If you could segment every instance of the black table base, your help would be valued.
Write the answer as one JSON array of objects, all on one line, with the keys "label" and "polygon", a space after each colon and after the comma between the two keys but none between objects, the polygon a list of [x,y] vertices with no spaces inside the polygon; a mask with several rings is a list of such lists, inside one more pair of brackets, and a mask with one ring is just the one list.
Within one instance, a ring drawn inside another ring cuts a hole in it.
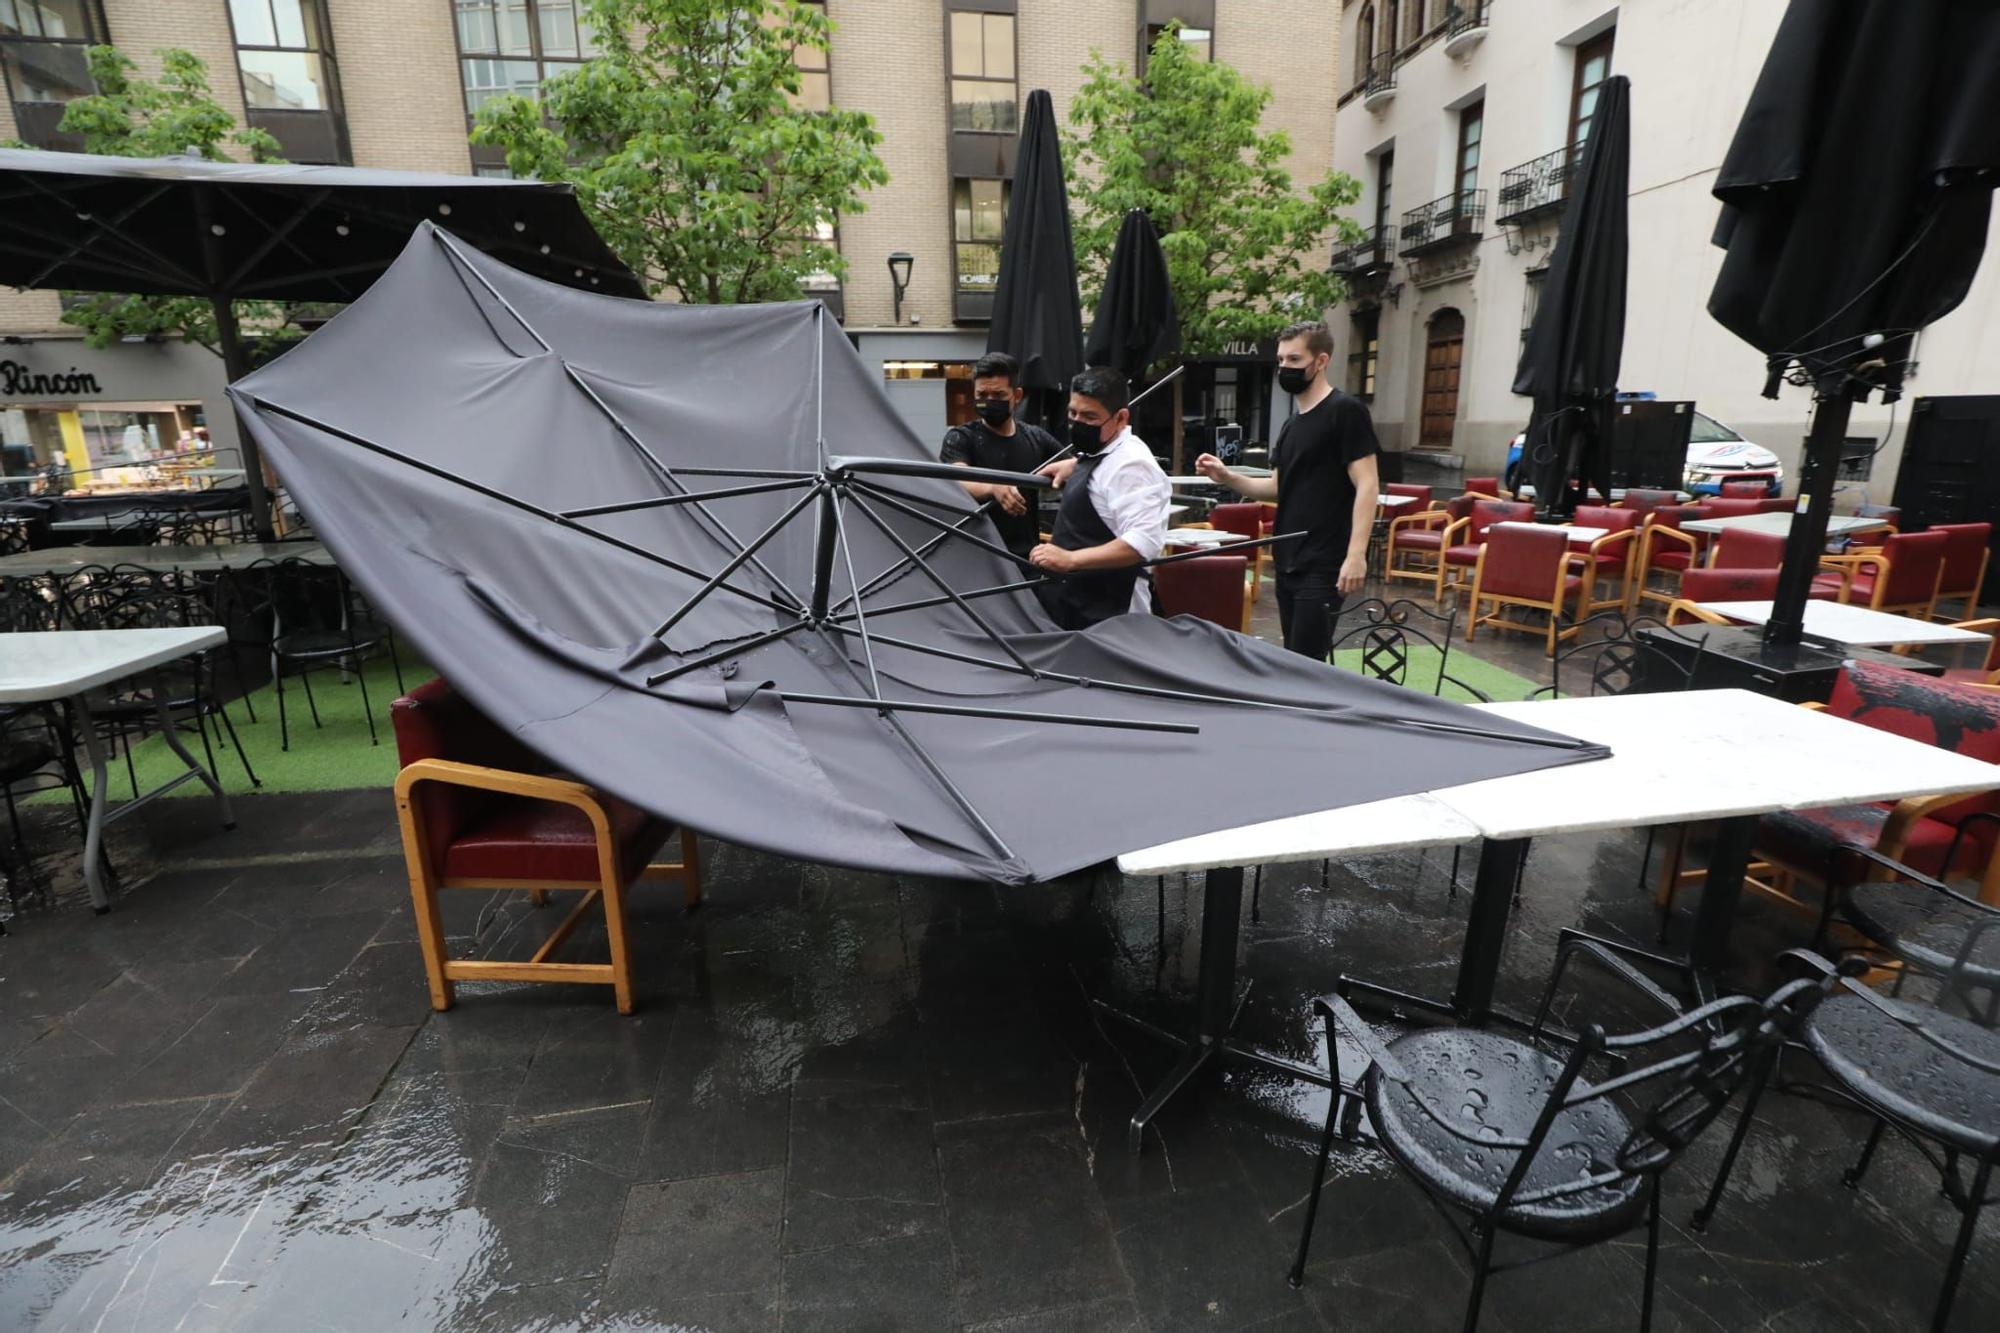
[{"label": "black table base", "polygon": [[[1942,674],[1943,667],[1912,657],[1807,638],[1801,643],[1787,645],[1767,644],[1762,627],[1716,627],[1705,629],[1683,626],[1677,634],[1642,628],[1640,635],[1653,647],[1682,666],[1695,668],[1693,684],[1696,689],[1742,688],[1794,703],[1827,701],[1844,662],[1855,660],[1933,675]],[[1690,635],[1701,640],[1699,654],[1684,638]]]}]

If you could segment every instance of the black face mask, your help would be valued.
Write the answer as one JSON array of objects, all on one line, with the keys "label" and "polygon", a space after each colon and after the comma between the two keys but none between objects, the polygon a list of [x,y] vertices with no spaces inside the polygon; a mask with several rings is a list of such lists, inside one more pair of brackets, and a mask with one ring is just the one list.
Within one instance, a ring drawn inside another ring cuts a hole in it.
[{"label": "black face mask", "polygon": [[1069,439],[1071,444],[1079,454],[1093,454],[1101,450],[1104,446],[1101,436],[1102,425],[1072,420],[1068,423]]},{"label": "black face mask", "polygon": [[1287,395],[1296,396],[1305,391],[1317,376],[1304,368],[1296,367],[1280,367],[1277,372],[1277,384]]},{"label": "black face mask", "polygon": [[974,403],[974,409],[979,418],[989,426],[998,428],[1012,417],[1013,409],[1011,402],[1004,400],[978,399]]}]

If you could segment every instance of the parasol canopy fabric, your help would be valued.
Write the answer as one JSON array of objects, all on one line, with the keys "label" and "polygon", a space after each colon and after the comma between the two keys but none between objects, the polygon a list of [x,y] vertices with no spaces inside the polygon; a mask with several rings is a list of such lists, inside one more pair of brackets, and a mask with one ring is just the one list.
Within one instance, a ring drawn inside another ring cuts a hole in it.
[{"label": "parasol canopy fabric", "polygon": [[1152,365],[1182,349],[1180,325],[1172,291],[1170,274],[1156,227],[1143,209],[1128,210],[1121,223],[1084,350],[1084,361],[1091,366],[1112,366],[1136,381]]},{"label": "parasol canopy fabric", "polygon": [[1624,76],[1613,76],[1600,90],[1581,164],[1570,188],[1541,296],[1518,366],[1513,392],[1532,396],[1535,404],[1524,455],[1540,504],[1562,508],[1574,481],[1587,481],[1608,495],[1610,488],[1609,414],[1615,399],[1625,329],[1629,235],[1630,83]]},{"label": "parasol canopy fabric", "polygon": [[1081,311],[1068,200],[1054,109],[1048,92],[1038,89],[1030,93],[1022,125],[987,343],[988,352],[1007,352],[1021,363],[1023,388],[1066,393],[1072,377],[1083,368],[1081,345]]},{"label": "parasol canopy fabric", "polygon": [[[1860,0],[1792,0],[1712,189],[1723,205],[1714,240],[1727,251],[1708,304],[1714,318],[1771,358],[1766,392],[1774,397],[1779,375],[1795,361],[1814,379],[1862,359],[1885,363],[1868,380],[1893,394],[1899,391],[1913,335],[1963,302],[1986,244],[1992,192],[2000,175],[2000,8],[1986,0],[1943,0],[1903,6]],[[1861,346],[1870,334],[1885,335],[1879,347]]]},{"label": "parasol canopy fabric", "polygon": [[231,388],[242,417],[284,472],[312,524],[359,586],[462,692],[554,764],[657,814],[712,835],[799,858],[869,869],[1017,882],[1049,878],[1173,837],[1596,757],[1603,750],[1320,665],[1200,621],[1124,615],[1080,634],[1054,631],[1028,589],[1037,576],[1000,548],[990,522],[900,420],[873,377],[818,303],[705,308],[616,299],[550,285],[508,268],[426,224],[382,281],[303,344]]}]

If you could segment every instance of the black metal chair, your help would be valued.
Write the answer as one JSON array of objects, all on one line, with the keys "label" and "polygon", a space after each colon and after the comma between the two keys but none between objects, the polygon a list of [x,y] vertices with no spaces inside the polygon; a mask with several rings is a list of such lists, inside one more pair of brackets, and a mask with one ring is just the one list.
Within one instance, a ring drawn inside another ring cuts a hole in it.
[{"label": "black metal chair", "polygon": [[18,885],[24,880],[34,882],[34,862],[17,806],[20,797],[58,788],[67,788],[80,828],[85,820],[83,781],[74,759],[75,745],[65,719],[53,704],[0,707],[0,797],[4,802],[14,854],[7,858],[6,890],[9,903],[18,907]]},{"label": "black metal chair", "polygon": [[[1359,649],[1359,672],[1372,678],[1405,687],[1424,688],[1429,665],[1427,654],[1435,654],[1437,670],[1426,687],[1431,694],[1439,696],[1447,683],[1484,702],[1492,702],[1490,696],[1449,673],[1449,659],[1459,614],[1456,603],[1441,610],[1407,599],[1370,598],[1344,606],[1334,626],[1332,653]],[[1415,687],[1411,681],[1413,664],[1420,664]]]},{"label": "black metal chair", "polygon": [[260,643],[269,653],[281,724],[281,749],[289,751],[289,730],[285,683],[286,674],[295,675],[303,685],[315,729],[322,726],[311,684],[311,672],[330,669],[351,675],[359,687],[372,745],[379,743],[364,667],[368,657],[389,639],[387,628],[364,612],[342,572],[293,557],[257,560],[234,579],[247,608],[269,627]]},{"label": "black metal chair", "polygon": [[[1551,683],[1534,691],[1529,698],[1593,697],[1678,692],[1692,688],[1697,676],[1705,638],[1682,632],[1653,617],[1628,618],[1620,611],[1606,611],[1577,623],[1577,636],[1557,652],[1551,666]],[[1688,648],[1689,658],[1684,664],[1668,651],[1642,636],[1642,632],[1662,634]]]},{"label": "black metal chair", "polygon": [[[1836,922],[1849,926],[1866,940],[1870,948],[1901,968],[1891,994],[1899,996],[1911,975],[1941,982],[1939,1005],[1956,1000],[1970,1017],[1986,1027],[2000,1026],[2000,933],[1984,934],[2000,915],[2000,908],[1990,906],[1871,848],[1850,844],[1850,853],[1881,868],[1890,878],[1869,878],[1827,895],[1827,907],[1814,943],[1821,949],[1830,926]],[[1958,836],[1977,824],[2000,825],[2000,816],[1982,812],[1968,816]],[[1977,931],[1977,945],[1968,953],[1960,954],[1966,937]]]},{"label": "black metal chair", "polygon": [[0,517],[0,556],[24,553],[31,549],[31,536],[29,524],[23,519]]},{"label": "black metal chair", "polygon": [[[1729,996],[1688,1012],[1613,954],[1573,944],[1674,1014],[1663,1024],[1616,1037],[1590,1024],[1560,1059],[1529,1042],[1481,1028],[1425,1028],[1385,1041],[1337,994],[1313,1001],[1324,1022],[1334,1082],[1290,1282],[1300,1285],[1335,1133],[1354,1139],[1363,1107],[1382,1146],[1437,1206],[1474,1262],[1474,1273],[1464,1328],[1476,1330],[1488,1276],[1612,1240],[1642,1225],[1648,1229],[1641,1327],[1651,1326],[1663,1175],[1746,1085],[1761,1084],[1786,1039],[1799,1030],[1832,981],[1794,981],[1761,1000]],[[1502,1232],[1554,1249],[1507,1264],[1494,1263],[1494,1248]],[[1338,1049],[1343,1031],[1367,1057],[1358,1087],[1343,1080]],[[1543,1002],[1544,1018],[1562,973],[1560,963]],[[1595,1062],[1607,1066],[1602,1082],[1585,1078]]]}]

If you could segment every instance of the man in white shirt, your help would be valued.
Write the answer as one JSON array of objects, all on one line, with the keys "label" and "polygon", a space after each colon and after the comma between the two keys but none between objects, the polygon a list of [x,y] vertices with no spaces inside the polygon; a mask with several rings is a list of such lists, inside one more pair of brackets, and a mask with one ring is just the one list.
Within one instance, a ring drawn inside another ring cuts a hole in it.
[{"label": "man in white shirt", "polygon": [[1081,629],[1126,612],[1147,613],[1152,609],[1151,583],[1138,566],[1159,556],[1164,545],[1171,485],[1149,449],[1130,429],[1130,388],[1124,376],[1113,368],[1091,367],[1074,377],[1069,408],[1069,437],[1077,455],[1042,468],[1064,491],[1050,541],[1032,548],[1030,562],[1058,578],[1036,589],[1046,610],[1062,629]]}]

